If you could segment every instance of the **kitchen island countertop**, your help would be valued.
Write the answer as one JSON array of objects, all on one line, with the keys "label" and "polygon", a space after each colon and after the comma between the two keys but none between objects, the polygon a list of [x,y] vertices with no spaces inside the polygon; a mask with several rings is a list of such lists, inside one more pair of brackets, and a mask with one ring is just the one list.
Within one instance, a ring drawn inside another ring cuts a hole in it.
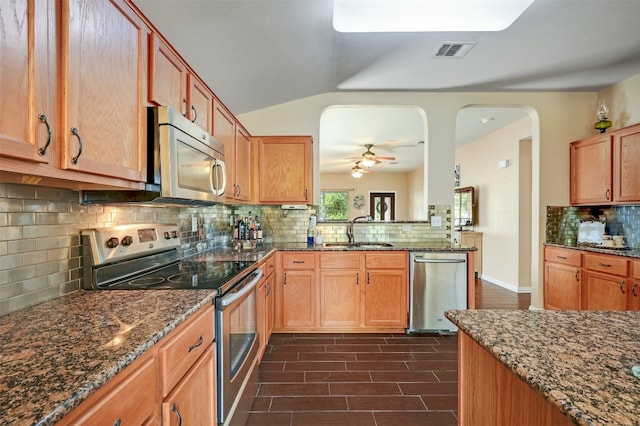
[{"label": "kitchen island countertop", "polygon": [[631,366],[640,365],[640,312],[610,311],[562,311],[456,310],[447,312],[446,316],[501,363],[571,419],[577,425],[640,425],[640,380],[632,375]]}]

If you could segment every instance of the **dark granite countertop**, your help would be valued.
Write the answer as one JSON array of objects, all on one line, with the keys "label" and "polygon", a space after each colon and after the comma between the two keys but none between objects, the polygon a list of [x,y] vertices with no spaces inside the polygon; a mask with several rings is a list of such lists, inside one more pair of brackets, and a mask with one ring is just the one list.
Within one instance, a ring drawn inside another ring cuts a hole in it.
[{"label": "dark granite countertop", "polygon": [[[367,246],[363,247],[353,246],[327,246],[320,244],[308,245],[305,243],[282,243],[264,244],[252,249],[240,250],[236,250],[229,247],[221,247],[210,252],[212,257],[221,260],[225,257],[230,258],[235,256],[235,260],[253,259],[258,260],[263,257],[274,251],[408,251],[412,252],[416,251],[425,252],[460,252],[473,251],[478,250],[474,247],[469,247],[451,244],[450,242],[420,242],[416,243],[398,242],[390,242],[391,247],[377,247]],[[376,244],[374,241],[370,244]]]},{"label": "dark granite countertop", "polygon": [[584,251],[604,254],[637,258],[640,258],[640,249],[636,248],[620,248],[620,249],[600,247],[586,246],[574,244],[575,245],[569,245],[557,243],[548,242],[543,245]]},{"label": "dark granite countertop", "polygon": [[215,290],[126,290],[122,291],[81,291],[0,317],[0,425],[53,424],[136,359],[197,310],[210,303],[216,294]]},{"label": "dark granite countertop", "polygon": [[640,365],[640,312],[620,311],[591,311],[456,310],[445,313],[447,317],[509,369],[579,425],[640,425],[640,380],[632,375],[631,366]]}]

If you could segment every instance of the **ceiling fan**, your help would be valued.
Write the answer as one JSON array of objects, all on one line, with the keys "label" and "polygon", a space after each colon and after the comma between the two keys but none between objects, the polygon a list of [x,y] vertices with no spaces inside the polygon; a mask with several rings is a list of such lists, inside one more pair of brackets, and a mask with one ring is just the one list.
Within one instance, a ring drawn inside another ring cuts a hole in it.
[{"label": "ceiling fan", "polygon": [[371,149],[373,146],[373,144],[365,144],[364,146],[368,149],[362,155],[362,160],[360,161],[364,167],[368,168],[380,162],[380,160],[386,160],[395,161],[396,159],[395,157],[385,156],[377,156]]},{"label": "ceiling fan", "polygon": [[352,168],[352,170],[351,174],[353,178],[358,178],[362,177],[363,174],[372,174],[376,172],[368,170],[361,168],[360,166],[360,162],[362,161],[356,161],[355,163],[355,167]]}]

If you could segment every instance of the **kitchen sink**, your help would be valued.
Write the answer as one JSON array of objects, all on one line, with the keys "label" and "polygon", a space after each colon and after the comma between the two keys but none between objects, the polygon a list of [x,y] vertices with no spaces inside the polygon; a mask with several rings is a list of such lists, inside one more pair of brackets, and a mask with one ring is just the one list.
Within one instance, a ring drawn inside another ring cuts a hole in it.
[{"label": "kitchen sink", "polygon": [[389,243],[365,242],[359,242],[357,243],[324,243],[322,247],[329,248],[358,248],[367,249],[378,248],[393,247],[393,245]]}]

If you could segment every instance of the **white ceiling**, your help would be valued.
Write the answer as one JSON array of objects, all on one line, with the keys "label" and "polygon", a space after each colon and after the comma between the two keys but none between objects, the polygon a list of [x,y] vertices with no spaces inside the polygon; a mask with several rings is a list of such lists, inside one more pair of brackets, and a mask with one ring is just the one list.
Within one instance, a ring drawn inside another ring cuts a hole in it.
[{"label": "white ceiling", "polygon": [[[440,91],[444,92],[503,91],[595,91],[640,73],[640,0],[536,0],[512,26],[500,32],[369,33],[348,34],[335,32],[332,27],[332,0],[133,0],[235,115],[306,97],[335,91]],[[495,126],[504,119],[497,112],[489,114],[497,118],[487,126],[477,126],[478,114],[484,116],[489,111],[468,112],[469,123],[459,116],[456,144],[482,136],[476,131]],[[433,58],[440,43],[447,41],[469,41],[477,43],[464,58]],[[342,143],[353,140],[355,152],[360,154],[366,150],[357,143],[367,136],[363,133],[337,135]],[[405,142],[399,133],[387,132],[371,143],[381,143],[388,139]],[[399,156],[399,147],[392,153],[373,147],[377,154]],[[321,133],[320,146],[339,142],[326,140]],[[365,124],[375,123],[372,119],[362,119]],[[505,123],[515,119],[505,117]],[[423,140],[412,135],[411,140]]]}]

